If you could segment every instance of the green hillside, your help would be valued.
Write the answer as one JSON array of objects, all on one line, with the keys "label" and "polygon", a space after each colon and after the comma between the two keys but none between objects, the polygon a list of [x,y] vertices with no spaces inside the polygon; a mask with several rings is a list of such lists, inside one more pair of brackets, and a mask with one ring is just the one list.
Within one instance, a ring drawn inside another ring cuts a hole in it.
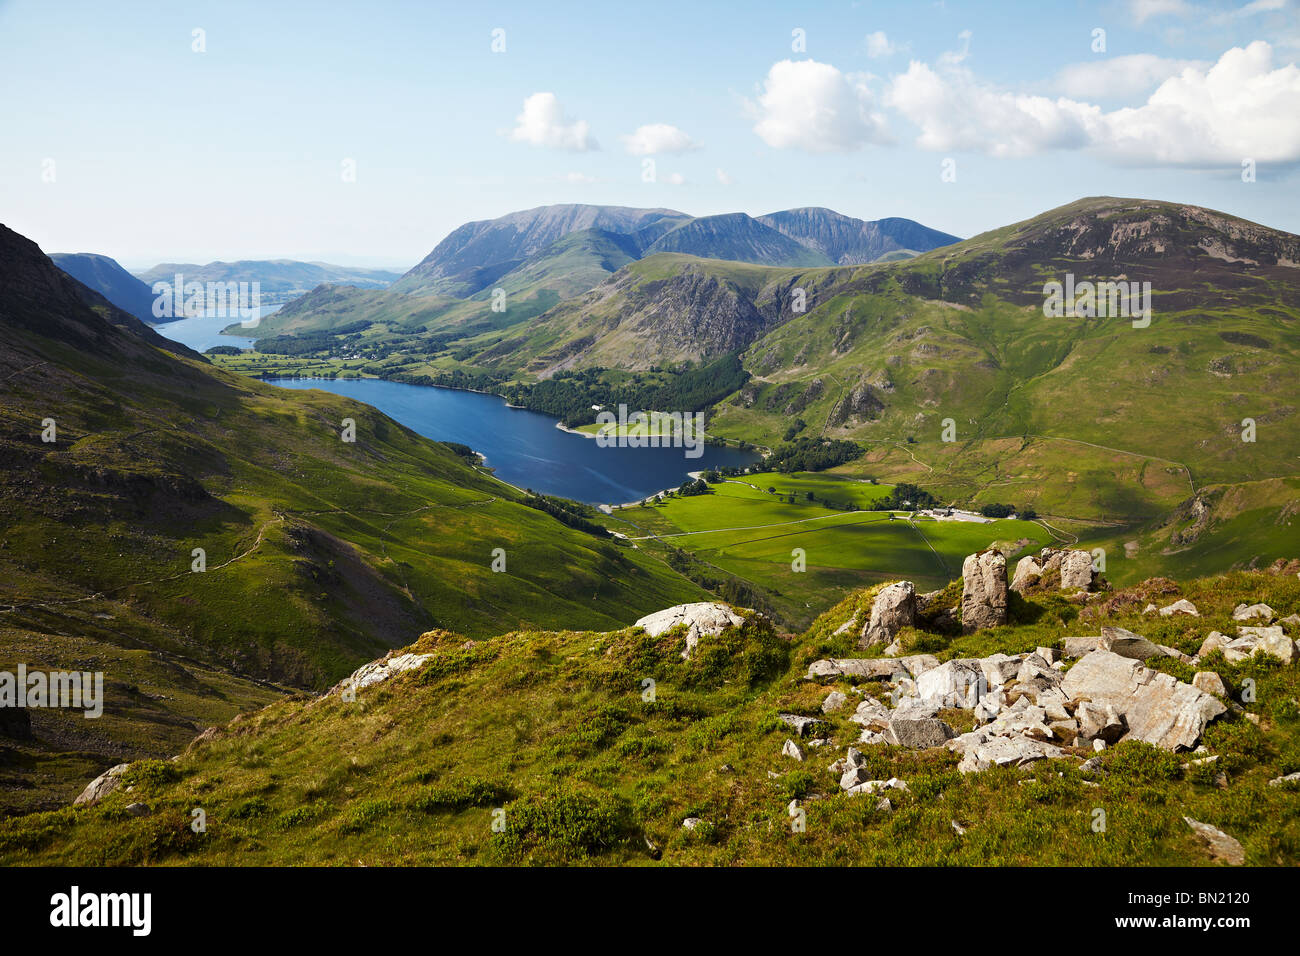
[{"label": "green hillside", "polygon": [[[847,680],[804,681],[808,665],[819,658],[852,656],[856,633],[834,634],[871,595],[855,592],[801,635],[781,635],[759,618],[702,641],[695,655],[683,661],[680,629],[653,638],[640,631],[516,631],[482,642],[435,630],[405,649],[429,658],[348,700],[337,687],[327,698],[285,700],[205,735],[174,762],[144,761],[132,765],[121,788],[93,807],[60,809],[0,823],[0,863],[48,865],[664,865],[1201,866],[1213,862],[1182,817],[1211,822],[1241,842],[1246,864],[1294,867],[1300,860],[1300,789],[1268,782],[1300,768],[1297,667],[1262,657],[1231,665],[1217,651],[1207,659],[1234,699],[1253,680],[1257,695],[1208,726],[1199,758],[1125,741],[1096,755],[1090,748],[1064,747],[1058,758],[970,773],[958,772],[959,755],[941,747],[862,746],[871,779],[900,779],[907,789],[889,789],[889,801],[843,792],[829,766],[859,735],[852,702],[829,714],[820,707],[833,689],[855,700]],[[945,660],[1050,647],[1102,620],[1192,653],[1210,627],[1231,628],[1231,610],[1238,601],[1265,601],[1283,615],[1300,609],[1300,586],[1291,570],[1150,585],[1089,608],[1083,622],[1078,602],[1047,591],[1015,604],[1011,624],[964,637],[908,628],[903,642]],[[1144,618],[1135,610],[1150,595],[1191,599],[1202,617]],[[814,715],[833,742],[819,749],[791,730],[779,714]],[[783,744],[793,736],[806,754],[799,762],[782,754]],[[944,710],[941,715],[966,730],[970,711]],[[1148,662],[1191,679],[1185,664]],[[792,806],[806,815],[802,831],[792,827]],[[203,833],[191,828],[196,808],[206,815]],[[130,815],[127,803],[142,803],[149,815]],[[1106,827],[1095,828],[1098,807],[1106,813]]]},{"label": "green hillside", "polygon": [[[575,531],[522,502],[523,494],[491,477],[448,447],[420,437],[364,405],[321,392],[291,392],[219,370],[159,336],[57,270],[31,242],[5,229],[0,235],[0,488],[0,633],[5,637],[1,664],[55,667],[90,659],[106,672],[110,710],[121,720],[37,727],[37,740],[16,765],[5,764],[6,802],[29,806],[67,797],[88,759],[103,767],[120,757],[173,750],[199,727],[291,687],[319,688],[430,626],[452,628],[473,637],[496,633],[503,627],[620,627],[653,609],[705,594],[670,569],[627,545]],[[46,762],[67,764],[69,751],[84,753],[70,774],[45,773]],[[505,550],[506,572],[492,571],[494,549]],[[342,440],[346,419],[355,425],[355,441]],[[206,570],[195,571],[195,549],[202,549]],[[52,418],[54,442],[41,440]]]}]

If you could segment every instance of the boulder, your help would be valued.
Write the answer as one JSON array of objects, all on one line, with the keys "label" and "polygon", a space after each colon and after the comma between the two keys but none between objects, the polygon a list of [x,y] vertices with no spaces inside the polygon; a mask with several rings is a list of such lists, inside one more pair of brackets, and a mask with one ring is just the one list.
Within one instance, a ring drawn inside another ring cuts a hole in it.
[{"label": "boulder", "polygon": [[121,777],[129,768],[130,764],[122,763],[112,767],[93,780],[74,801],[74,805],[93,806],[119,787]]},{"label": "boulder", "polygon": [[1300,771],[1299,771],[1272,779],[1268,781],[1269,786],[1276,787],[1281,787],[1290,784],[1295,784],[1300,785]]},{"label": "boulder", "polygon": [[1079,658],[1095,650],[1100,646],[1102,638],[1098,636],[1083,636],[1079,637],[1067,637],[1063,639],[1063,656],[1067,658]]},{"label": "boulder", "polygon": [[987,684],[979,659],[958,659],[946,662],[925,672],[916,678],[916,692],[921,698],[940,700],[949,706],[948,701],[955,697],[970,701],[957,706],[973,707]]},{"label": "boulder", "polygon": [[987,687],[991,688],[1000,686],[1015,678],[1020,666],[1026,655],[1009,655],[1001,653],[996,653],[978,661]]},{"label": "boulder", "polygon": [[1217,631],[1212,631],[1205,639],[1199,649],[1196,656],[1199,658],[1204,657],[1216,650],[1220,650],[1230,641],[1226,636]]},{"label": "boulder", "polygon": [[1254,626],[1238,626],[1239,637],[1228,643],[1222,648],[1225,657],[1229,662],[1238,663],[1258,654],[1268,654],[1279,659],[1284,663],[1289,664],[1295,659],[1295,642],[1286,637],[1281,626],[1258,627]]},{"label": "boulder", "polygon": [[823,721],[800,715],[783,713],[779,715],[779,719],[794,730],[799,737],[817,736],[813,731],[820,731],[827,726]]},{"label": "boulder", "polygon": [[959,772],[966,773],[983,771],[993,766],[1019,766],[1042,759],[1062,756],[1064,752],[1060,748],[1042,741],[1024,737],[989,736],[980,731],[961,736],[968,739],[961,747],[953,747],[963,753],[963,758],[958,766]]},{"label": "boulder", "polygon": [[811,663],[805,678],[809,680],[822,680],[844,677],[868,680],[891,679],[900,673],[914,677],[931,667],[938,667],[939,661],[935,656],[926,654],[906,656],[889,659],[877,658],[823,659]]},{"label": "boulder", "polygon": [[1193,616],[1199,616],[1199,612],[1193,603],[1185,599],[1180,600],[1159,609],[1159,615],[1167,617],[1177,614]]},{"label": "boulder", "polygon": [[1228,691],[1220,675],[1213,671],[1201,671],[1194,674],[1192,682],[1193,686],[1205,693],[1220,697],[1228,697]]},{"label": "boulder", "polygon": [[[897,778],[891,778],[887,780],[867,780],[846,789],[851,795],[872,795],[883,790],[892,789],[903,791],[908,789],[906,784]],[[892,809],[892,806],[882,806],[877,803],[877,809]],[[883,803],[888,804],[887,800]]]},{"label": "boulder", "polygon": [[1010,590],[1020,592],[1038,583],[1044,570],[1037,560],[1031,556],[1026,556],[1017,563],[1012,581],[1010,585]]},{"label": "boulder", "polygon": [[125,810],[129,815],[137,817],[145,817],[150,815],[150,808],[144,803],[137,802],[126,805]]},{"label": "boulder", "polygon": [[1263,603],[1247,604],[1241,603],[1236,606],[1232,615],[1234,621],[1244,622],[1256,619],[1262,620],[1266,624],[1270,622],[1276,614],[1269,605]]},{"label": "boulder", "polygon": [[1122,718],[1110,702],[1097,703],[1089,702],[1079,702],[1075,712],[1079,727],[1079,736],[1087,741],[1102,740],[1109,744],[1117,742],[1125,733],[1125,726]]},{"label": "boulder", "polygon": [[387,656],[381,659],[367,663],[358,669],[333,689],[342,693],[358,690],[388,680],[402,672],[418,668],[434,656],[430,654],[413,654],[407,653]]},{"label": "boulder", "polygon": [[839,691],[831,691],[822,702],[821,709],[824,714],[832,713],[841,709],[847,704],[848,700],[847,695]]},{"label": "boulder", "polygon": [[700,637],[716,635],[731,627],[743,624],[744,618],[727,605],[714,602],[699,602],[674,606],[643,617],[635,622],[635,626],[643,629],[652,637],[657,637],[680,625],[686,625],[685,646],[682,657],[688,659],[698,643]]},{"label": "boulder", "polygon": [[963,633],[971,633],[981,629],[1003,625],[1007,620],[1007,585],[1005,556],[994,548],[967,556],[963,562],[962,575],[961,617]]},{"label": "boulder", "polygon": [[1196,745],[1208,721],[1226,711],[1225,705],[1208,694],[1171,676],[1146,668],[1139,662],[1105,650],[1097,650],[1079,660],[1064,677],[1061,688],[1070,698],[1103,705],[1109,704],[1123,717],[1128,729],[1123,739],[1138,739],[1170,750],[1191,749]]},{"label": "boulder", "polygon": [[1061,551],[1060,570],[1060,586],[1063,590],[1068,589],[1079,589],[1087,591],[1092,589],[1094,576],[1092,555],[1088,551],[1076,550]]},{"label": "boulder", "polygon": [[854,714],[850,717],[850,721],[866,726],[875,724],[883,727],[890,717],[890,711],[883,703],[871,696],[866,696],[858,705]]},{"label": "boulder", "polygon": [[1115,627],[1103,627],[1099,648],[1124,657],[1140,661],[1152,657],[1164,656],[1164,652],[1160,646],[1126,629]]},{"label": "boulder", "polygon": [[1245,861],[1245,850],[1238,841],[1217,828],[1184,815],[1184,820],[1202,841],[1208,846],[1211,856],[1230,865],[1242,865]]},{"label": "boulder", "polygon": [[936,717],[943,704],[941,700],[930,698],[907,697],[901,700],[896,708],[889,713],[887,723],[891,720],[920,720]]},{"label": "boulder", "polygon": [[802,762],[804,758],[803,752],[793,740],[787,739],[784,744],[782,751],[783,755],[792,759]]},{"label": "boulder", "polygon": [[939,746],[956,736],[955,731],[945,722],[936,718],[910,719],[896,719],[890,721],[884,735],[887,742],[893,745],[917,749]]},{"label": "boulder", "polygon": [[882,588],[877,594],[872,606],[870,620],[861,632],[858,647],[863,649],[880,644],[889,644],[901,628],[915,625],[916,616],[916,595],[914,585],[907,581],[900,581]]}]

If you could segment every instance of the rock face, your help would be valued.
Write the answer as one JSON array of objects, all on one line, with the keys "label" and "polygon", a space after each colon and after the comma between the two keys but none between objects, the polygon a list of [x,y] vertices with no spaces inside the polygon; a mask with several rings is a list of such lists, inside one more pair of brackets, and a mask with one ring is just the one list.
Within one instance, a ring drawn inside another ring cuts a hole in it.
[{"label": "rock face", "polygon": [[991,549],[967,556],[963,562],[962,575],[961,621],[964,634],[1005,624],[1007,619],[1007,595],[1006,558],[998,551]]},{"label": "rock face", "polygon": [[744,618],[727,605],[711,602],[699,602],[671,607],[648,615],[635,622],[635,626],[643,628],[650,636],[656,637],[679,625],[686,625],[686,646],[681,656],[688,660],[697,645],[700,637],[716,635],[733,626],[744,624]]},{"label": "rock face", "polygon": [[1141,740],[1170,750],[1193,749],[1209,721],[1227,710],[1222,703],[1192,685],[1181,683],[1171,676],[1148,669],[1139,662],[1105,650],[1097,650],[1085,656],[1071,668],[1061,683],[1061,689],[1070,699],[1085,699],[1093,704],[1110,705],[1124,720],[1128,731],[1122,739]]},{"label": "rock face", "polygon": [[114,766],[93,780],[74,801],[74,805],[93,806],[118,788],[120,784],[120,777],[126,772],[130,765],[123,763]]},{"label": "rock face", "polygon": [[861,634],[858,647],[862,649],[892,641],[894,636],[901,628],[914,625],[916,618],[916,594],[914,585],[906,580],[885,586],[876,596],[872,606],[870,619]]}]

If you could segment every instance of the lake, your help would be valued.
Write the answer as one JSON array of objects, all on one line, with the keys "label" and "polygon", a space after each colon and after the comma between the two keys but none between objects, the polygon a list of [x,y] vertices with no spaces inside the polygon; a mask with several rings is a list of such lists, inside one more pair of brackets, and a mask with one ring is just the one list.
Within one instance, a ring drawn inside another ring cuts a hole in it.
[{"label": "lake", "polygon": [[600,447],[596,440],[560,430],[554,417],[511,407],[500,397],[481,393],[369,379],[341,380],[280,380],[274,383],[289,389],[317,388],[365,402],[428,439],[463,443],[484,455],[498,477],[516,486],[593,504],[614,504],[640,500],[658,491],[679,486],[691,472],[717,467],[743,467],[761,459],[757,453],[709,445],[700,457],[687,458],[685,448]]},{"label": "lake", "polygon": [[[155,331],[167,338],[185,345],[199,352],[218,345],[226,345],[246,349],[251,348],[255,340],[249,337],[220,334],[221,330],[242,320],[227,315],[202,315],[154,325]],[[259,319],[271,314],[282,307],[283,303],[272,306],[262,306],[259,311]]]}]

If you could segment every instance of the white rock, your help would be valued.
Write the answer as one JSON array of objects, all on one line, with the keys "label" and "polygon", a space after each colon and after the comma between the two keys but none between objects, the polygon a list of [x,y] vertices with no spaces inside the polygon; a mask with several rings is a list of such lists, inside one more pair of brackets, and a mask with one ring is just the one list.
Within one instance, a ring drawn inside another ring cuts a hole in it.
[{"label": "white rock", "polygon": [[74,801],[74,805],[93,806],[120,786],[120,777],[128,770],[130,765],[125,762],[112,767],[89,783]]},{"label": "white rock", "polygon": [[1199,616],[1199,612],[1193,603],[1185,599],[1181,599],[1165,607],[1159,609],[1159,614],[1166,617],[1178,614],[1193,616]]},{"label": "white rock", "polygon": [[728,628],[744,624],[744,618],[727,605],[714,602],[699,602],[674,606],[643,617],[635,622],[635,626],[642,628],[652,637],[657,637],[680,625],[686,625],[686,645],[681,657],[689,659],[700,637],[720,634]]},{"label": "white rock", "polygon": [[1086,699],[1097,704],[1110,704],[1123,718],[1129,730],[1123,739],[1137,739],[1172,750],[1189,749],[1195,746],[1209,720],[1225,712],[1226,707],[1213,697],[1168,675],[1144,667],[1141,663],[1104,650],[1098,650],[1082,658],[1065,676],[1060,688],[1073,699]]},{"label": "white rock", "polygon": [[782,755],[801,762],[804,760],[804,753],[792,739],[786,739],[782,751]]},{"label": "white rock", "polygon": [[1255,619],[1262,619],[1266,625],[1275,615],[1274,611],[1268,604],[1258,603],[1247,605],[1242,603],[1237,605],[1233,612],[1233,620],[1243,622]]}]

